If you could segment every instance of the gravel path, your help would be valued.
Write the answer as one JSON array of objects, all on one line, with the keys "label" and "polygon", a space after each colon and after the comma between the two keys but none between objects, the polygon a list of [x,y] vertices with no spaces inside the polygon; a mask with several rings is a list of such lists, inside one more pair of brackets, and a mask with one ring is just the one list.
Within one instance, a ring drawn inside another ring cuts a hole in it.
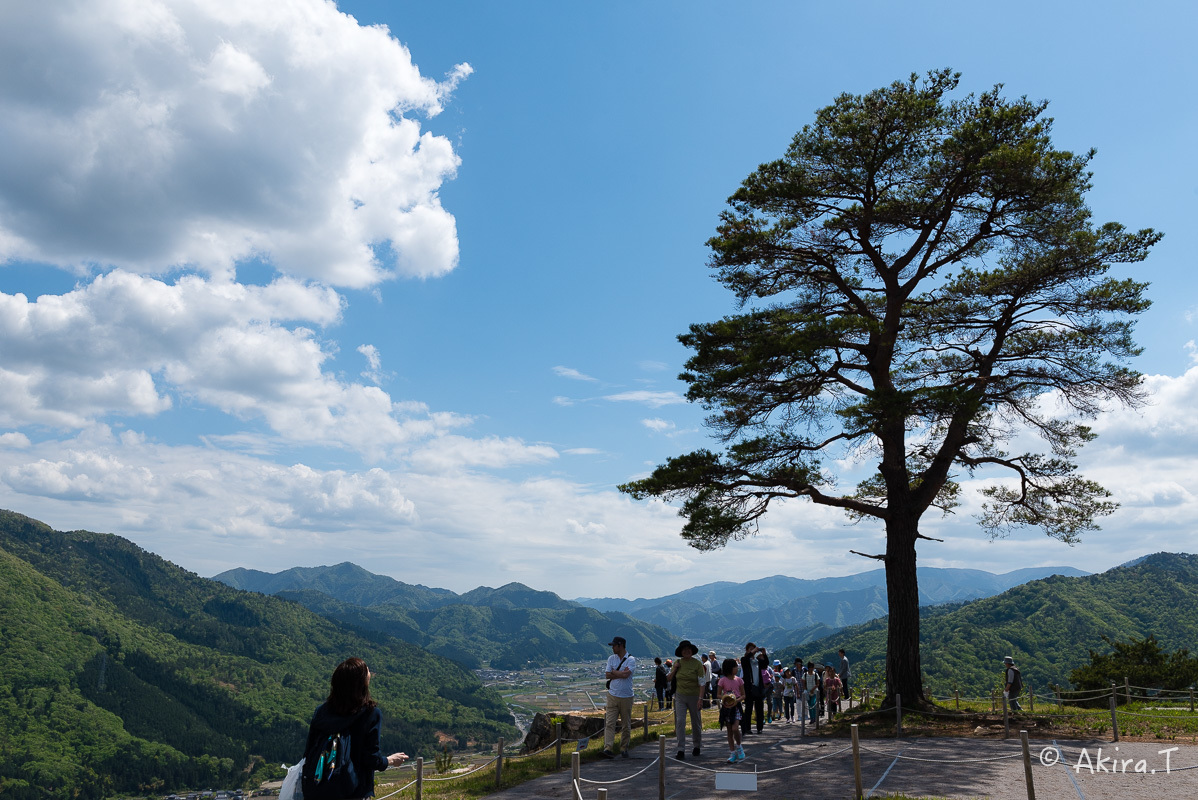
[{"label": "gravel path", "polygon": [[[843,800],[854,796],[851,743],[848,739],[799,737],[797,725],[773,724],[758,735],[747,736],[744,745],[748,759],[736,765],[726,764],[727,746],[723,732],[705,732],[703,755],[680,762],[673,758],[673,739],[667,741],[666,798],[706,800],[754,796],[752,791],[716,790],[716,772],[757,773],[757,792],[774,800]],[[1161,742],[1058,741],[1033,739],[1031,745],[1033,783],[1038,800],[1168,800],[1198,797],[1198,745]],[[988,798],[992,800],[1027,800],[1020,739],[912,738],[861,740],[864,796],[881,797],[902,792],[915,797]],[[583,800],[595,798],[600,787],[607,787],[609,800],[654,800],[658,795],[657,743],[635,747],[630,758],[588,763],[582,766],[582,778],[606,783],[583,783]],[[490,796],[489,800],[569,800],[573,797],[569,769]],[[643,774],[622,782],[616,782],[648,767]]]}]

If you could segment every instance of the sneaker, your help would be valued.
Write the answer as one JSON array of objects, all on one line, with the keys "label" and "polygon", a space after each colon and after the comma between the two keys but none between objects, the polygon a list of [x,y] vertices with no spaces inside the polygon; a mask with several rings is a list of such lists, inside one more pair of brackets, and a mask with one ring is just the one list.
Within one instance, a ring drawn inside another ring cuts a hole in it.
[{"label": "sneaker", "polygon": [[736,755],[737,757],[737,761],[744,761],[747,757],[743,749],[744,748],[739,748]]},{"label": "sneaker", "polygon": [[685,755],[684,751],[680,750],[676,753],[675,758],[678,760],[685,760]]},{"label": "sneaker", "polygon": [[695,747],[692,751],[692,756],[697,757],[699,756],[701,751],[699,747]]},{"label": "sneaker", "polygon": [[610,750],[605,749],[602,754],[604,758],[612,759],[615,757],[614,753]]},{"label": "sneaker", "polygon": [[730,755],[731,756],[727,759],[727,763],[737,763],[739,759],[737,752],[733,751]]},{"label": "sneaker", "polygon": [[620,756],[621,754],[621,758],[629,758],[629,752],[626,750],[622,750]]}]

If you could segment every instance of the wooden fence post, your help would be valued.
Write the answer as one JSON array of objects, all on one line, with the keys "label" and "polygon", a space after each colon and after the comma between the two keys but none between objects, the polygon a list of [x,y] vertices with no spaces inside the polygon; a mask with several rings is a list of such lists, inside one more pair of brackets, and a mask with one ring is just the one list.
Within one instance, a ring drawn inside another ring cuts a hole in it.
[{"label": "wooden fence post", "polygon": [[1115,685],[1112,681],[1111,688],[1110,709],[1113,733],[1113,741],[1118,742],[1119,740],[1119,733],[1116,712],[1116,698]]},{"label": "wooden fence post", "polygon": [[1034,714],[1034,690],[1029,683],[1029,689],[1028,687],[1029,695],[1029,700],[1030,712]]},{"label": "wooden fence post", "polygon": [[1006,692],[1004,692],[1002,700],[1002,706],[1004,725],[1004,739],[1009,738],[1009,714],[1008,697]]},{"label": "wooden fence post", "polygon": [[851,732],[853,752],[853,762],[855,781],[855,800],[862,800],[863,796],[863,786],[861,768],[858,724],[855,723],[851,725]]},{"label": "wooden fence post", "polygon": [[1054,693],[1055,693],[1059,711],[1063,712],[1063,702],[1061,694],[1060,688],[1054,686]]},{"label": "wooden fence post", "polygon": [[422,800],[423,780],[423,757],[417,757],[416,762],[416,773],[415,796],[416,800]]},{"label": "wooden fence post", "polygon": [[597,791],[597,800],[607,800],[608,789],[604,788],[599,788]]},{"label": "wooden fence post", "polygon": [[555,726],[556,752],[555,757],[555,765],[556,769],[560,770],[562,766],[562,723],[558,722]]},{"label": "wooden fence post", "polygon": [[1026,730],[1021,730],[1020,735],[1022,747],[1022,752],[1024,764],[1025,782],[1028,800],[1035,800],[1035,795],[1033,782],[1032,769],[1029,746],[1028,733]]},{"label": "wooden fence post", "polygon": [[572,793],[576,800],[581,800],[581,796],[578,789],[581,774],[580,765],[580,752],[574,751],[571,755],[572,787]]},{"label": "wooden fence post", "polygon": [[498,740],[497,750],[496,771],[495,784],[497,788],[501,787],[503,756],[503,752],[505,744],[503,737]]},{"label": "wooden fence post", "polygon": [[1195,711],[1194,693],[1194,687],[1190,687],[1189,693],[1190,703],[1190,711],[1193,712]]},{"label": "wooden fence post", "polygon": [[647,743],[649,740],[649,705],[647,702],[643,708],[643,741]]},{"label": "wooden fence post", "polygon": [[1129,677],[1125,676],[1124,680],[1125,686],[1126,703],[1131,704],[1132,699],[1129,681]]},{"label": "wooden fence post", "polygon": [[959,713],[960,707],[960,701],[959,690],[954,690],[955,699],[956,703],[956,709]]},{"label": "wooden fence post", "polygon": [[659,738],[659,757],[658,794],[659,800],[665,800],[666,794],[666,766],[667,762],[666,755],[666,741],[664,736]]}]

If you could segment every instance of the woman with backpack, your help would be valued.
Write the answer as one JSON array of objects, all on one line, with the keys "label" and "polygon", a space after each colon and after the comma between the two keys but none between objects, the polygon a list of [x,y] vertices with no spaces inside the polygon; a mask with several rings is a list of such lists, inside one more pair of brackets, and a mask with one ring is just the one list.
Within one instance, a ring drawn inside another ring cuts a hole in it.
[{"label": "woman with backpack", "polygon": [[326,701],[315,710],[308,733],[302,781],[304,800],[323,800],[368,798],[374,796],[374,773],[403,763],[409,757],[400,751],[383,758],[381,754],[381,712],[369,691],[371,672],[361,658],[349,658],[337,666],[332,676],[330,692]]}]

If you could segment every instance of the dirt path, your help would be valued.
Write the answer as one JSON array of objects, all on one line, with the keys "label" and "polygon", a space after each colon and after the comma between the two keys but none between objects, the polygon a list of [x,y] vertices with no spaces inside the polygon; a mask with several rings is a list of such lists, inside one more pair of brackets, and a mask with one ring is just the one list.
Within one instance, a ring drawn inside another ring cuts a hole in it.
[{"label": "dirt path", "polygon": [[[705,731],[703,755],[680,762],[673,758],[673,739],[667,741],[666,798],[700,800],[767,795],[773,800],[815,800],[852,798],[854,790],[851,745],[849,739],[800,737],[797,726],[773,724],[761,734],[747,737],[744,746],[749,759],[735,765],[726,764],[727,748],[723,732]],[[1198,797],[1198,746],[1168,742],[1057,741],[1036,738],[1031,741],[1033,784],[1039,800],[1159,800]],[[1025,800],[1027,796],[1021,747],[1018,739],[964,738],[863,739],[861,756],[864,796],[878,797],[902,793],[917,797],[986,798],[993,800]],[[658,796],[657,743],[635,747],[630,758],[588,763],[582,769],[583,784],[583,799],[595,798],[599,787],[607,787],[609,800],[652,800]],[[488,800],[568,800],[573,797],[569,769],[490,796]],[[756,770],[757,792],[716,789],[717,772],[737,772],[744,781]],[[623,780],[644,769],[643,774]]]}]

